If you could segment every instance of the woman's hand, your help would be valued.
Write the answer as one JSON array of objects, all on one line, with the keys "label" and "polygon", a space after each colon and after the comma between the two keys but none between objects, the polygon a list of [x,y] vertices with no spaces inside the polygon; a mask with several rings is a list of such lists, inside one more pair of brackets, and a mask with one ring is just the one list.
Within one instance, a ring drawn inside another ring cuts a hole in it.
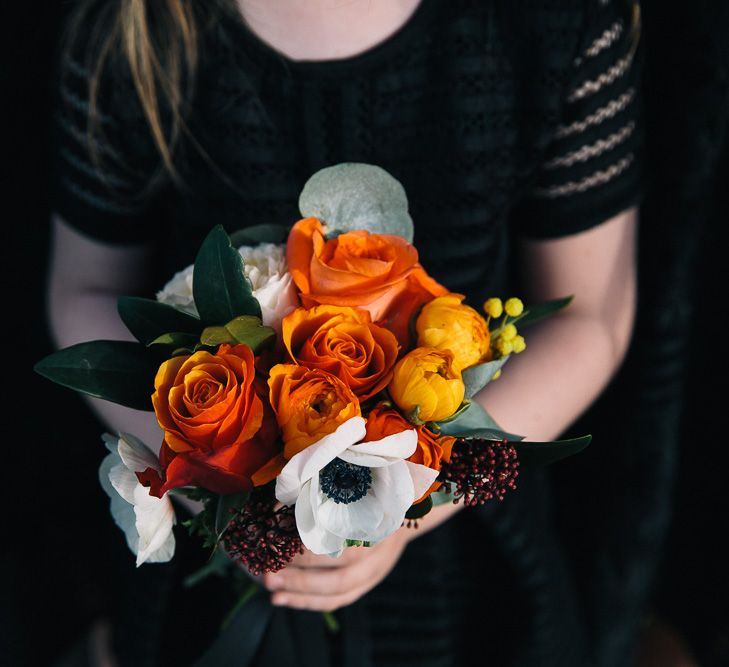
[{"label": "woman's hand", "polygon": [[348,547],[338,559],[308,552],[298,556],[284,569],[276,573],[263,575],[263,584],[272,594],[271,602],[275,605],[301,609],[329,612],[353,603],[381,582],[394,568],[408,543],[441,523],[460,509],[461,505],[445,504],[435,508],[421,520],[417,529],[402,527],[384,540],[371,547]]}]

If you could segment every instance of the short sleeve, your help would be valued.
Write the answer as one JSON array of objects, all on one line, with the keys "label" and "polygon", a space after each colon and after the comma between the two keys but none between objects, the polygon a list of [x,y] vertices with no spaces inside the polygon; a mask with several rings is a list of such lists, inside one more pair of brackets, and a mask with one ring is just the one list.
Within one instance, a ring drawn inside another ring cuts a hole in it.
[{"label": "short sleeve", "polygon": [[89,120],[91,67],[86,63],[87,55],[82,49],[62,55],[54,80],[54,106],[51,132],[50,197],[51,210],[57,213],[70,225],[89,237],[108,243],[131,244],[146,242],[154,237],[155,231],[152,215],[154,183],[159,180],[159,158],[134,88],[129,78],[108,72],[102,76],[98,97],[98,131],[89,133]]},{"label": "short sleeve", "polygon": [[586,230],[638,203],[641,195],[641,146],[642,142],[641,105],[639,80],[641,53],[639,48],[640,16],[638,3],[631,0],[591,0],[592,4],[583,41],[574,59],[564,98],[561,120],[544,155],[529,193],[517,209],[518,234],[531,238],[543,239],[560,237]]}]

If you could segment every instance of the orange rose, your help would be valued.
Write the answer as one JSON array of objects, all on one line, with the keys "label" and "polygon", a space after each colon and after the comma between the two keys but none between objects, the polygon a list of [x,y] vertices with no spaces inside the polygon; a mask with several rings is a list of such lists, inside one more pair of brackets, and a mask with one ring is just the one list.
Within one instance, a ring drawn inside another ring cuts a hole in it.
[{"label": "orange rose", "polygon": [[[407,460],[429,467],[434,470],[440,471],[443,462],[449,462],[456,438],[444,435],[438,435],[429,430],[424,426],[414,427],[395,410],[380,406],[376,406],[370,413],[367,418],[365,441],[375,441],[383,438],[415,427],[418,433],[418,444],[416,450]],[[423,496],[415,501],[414,504],[419,503],[442,485],[442,481],[435,481]]]},{"label": "orange rose", "polygon": [[387,386],[392,374],[392,370],[397,358],[399,345],[393,334],[384,328],[373,324],[367,311],[346,307],[322,305],[309,309],[299,308],[284,318],[282,328],[283,341],[293,360],[297,363],[308,368],[325,370],[341,380],[363,401]]},{"label": "orange rose", "polygon": [[275,452],[275,430],[271,428],[271,419],[265,419],[264,406],[254,387],[255,374],[253,353],[248,346],[223,344],[215,354],[204,351],[172,358],[161,365],[155,379],[155,390],[152,400],[157,419],[164,432],[164,443],[161,457],[165,468],[165,481],[159,493],[173,488],[190,485],[199,486],[217,493],[232,493],[251,489],[251,477]]},{"label": "orange rose", "polygon": [[419,263],[416,249],[401,237],[393,235],[372,234],[366,231],[356,231],[344,233],[333,239],[325,239],[322,223],[317,218],[306,218],[296,223],[289,234],[287,245],[287,260],[293,279],[301,293],[302,305],[309,307],[319,304],[359,307],[368,310],[375,323],[382,322],[395,333],[401,341],[405,340],[410,319],[420,306],[434,297],[448,291],[427,275]]},{"label": "orange rose", "polygon": [[291,364],[278,364],[270,370],[269,378],[270,402],[281,430],[284,446],[283,452],[270,460],[254,477],[254,484],[260,485],[275,479],[287,461],[310,445],[336,430],[338,426],[353,417],[361,415],[359,400],[340,379],[325,371]]}]

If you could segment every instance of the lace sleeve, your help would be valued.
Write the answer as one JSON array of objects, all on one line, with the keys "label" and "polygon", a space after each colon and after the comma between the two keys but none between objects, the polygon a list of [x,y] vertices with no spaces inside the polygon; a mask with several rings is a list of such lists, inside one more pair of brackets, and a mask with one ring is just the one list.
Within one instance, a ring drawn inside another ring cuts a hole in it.
[{"label": "lace sleeve", "polygon": [[627,0],[594,0],[594,11],[580,49],[573,62],[573,72],[566,90],[561,121],[544,156],[531,191],[519,208],[517,215],[520,234],[534,238],[553,238],[585,230],[613,216],[638,202],[641,190],[640,151],[641,147],[640,52],[639,48],[640,16],[638,3]]}]

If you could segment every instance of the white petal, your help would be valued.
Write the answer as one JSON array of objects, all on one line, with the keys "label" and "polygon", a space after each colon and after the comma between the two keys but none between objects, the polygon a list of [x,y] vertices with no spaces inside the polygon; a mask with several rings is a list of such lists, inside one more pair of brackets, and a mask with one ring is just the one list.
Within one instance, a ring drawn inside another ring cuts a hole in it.
[{"label": "white petal", "polygon": [[149,447],[136,437],[126,433],[121,433],[119,440],[119,455],[126,466],[131,470],[135,472],[142,472],[149,467],[161,472],[161,467],[158,459]]},{"label": "white petal", "polygon": [[117,453],[112,453],[103,459],[99,469],[99,480],[103,489],[111,499],[110,510],[113,518],[118,527],[125,533],[127,543],[131,551],[136,554],[138,549],[139,537],[135,525],[135,516],[133,506],[122,498],[115,490],[110,481],[110,472],[113,467],[118,466],[124,468]]},{"label": "white petal", "polygon": [[108,478],[113,488],[124,500],[130,504],[134,504],[134,492],[139,482],[134,472],[132,471],[117,457],[119,461],[110,468]]},{"label": "white petal", "polygon": [[[162,498],[149,495],[148,489],[139,484],[135,490],[135,504],[134,508],[136,529],[139,535],[139,541],[137,559],[137,566],[154,557],[159,558],[162,554],[156,553],[165,547],[164,552],[169,552],[170,547],[169,540],[175,520],[175,515],[172,503],[166,493]],[[171,545],[172,551],[169,557],[174,553],[174,538]],[[155,562],[161,562],[158,558]]]},{"label": "white petal", "polygon": [[282,470],[276,480],[276,498],[285,505],[293,505],[299,495],[302,485],[316,474],[325,466],[350,446],[363,438],[366,432],[365,425],[365,420],[360,417],[354,417],[339,426],[336,430],[292,457]]},{"label": "white petal", "polygon": [[328,498],[322,503],[317,514],[317,520],[326,530],[339,536],[344,539],[369,540],[371,536],[375,534],[383,519],[384,510],[378,498],[374,495],[369,494],[356,501],[348,504],[336,503]]},{"label": "white petal", "polygon": [[356,444],[350,447],[349,450],[338,456],[349,463],[371,467],[378,467],[390,465],[412,455],[417,447],[417,432],[414,428],[388,436],[380,440]]},{"label": "white petal", "polygon": [[113,435],[109,433],[105,433],[102,435],[102,439],[108,451],[113,453],[118,454],[118,450],[119,436]]},{"label": "white petal", "polygon": [[383,539],[400,527],[407,511],[415,499],[413,483],[408,468],[403,461],[401,461],[390,466],[373,470],[373,479],[370,493],[374,494],[378,499],[384,509],[383,520],[371,537],[371,541],[375,542]]},{"label": "white petal", "polygon": [[298,532],[305,547],[315,554],[339,554],[344,546],[344,540],[328,531],[317,522],[316,511],[320,502],[317,478],[306,482],[303,486],[295,507],[295,515]]},{"label": "white petal", "polygon": [[414,463],[409,461],[405,461],[412,478],[414,487],[414,495],[415,499],[420,498],[431,486],[438,476],[439,472],[421,464]]}]

